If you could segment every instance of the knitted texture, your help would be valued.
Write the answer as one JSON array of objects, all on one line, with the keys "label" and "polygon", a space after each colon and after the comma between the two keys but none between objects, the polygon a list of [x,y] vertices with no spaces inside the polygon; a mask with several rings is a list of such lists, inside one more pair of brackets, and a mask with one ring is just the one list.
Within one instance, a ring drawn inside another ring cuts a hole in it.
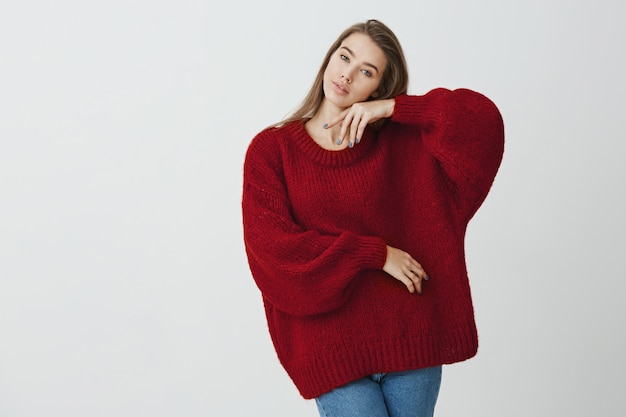
[{"label": "knitted texture", "polygon": [[[313,398],[356,379],[378,372],[392,372],[455,363],[476,355],[478,340],[465,261],[464,241],[467,224],[488,193],[503,157],[504,131],[501,115],[495,105],[483,95],[464,88],[452,91],[439,88],[421,96],[397,96],[393,116],[379,129],[368,128],[357,146],[339,151],[324,150],[307,134],[302,121],[264,130],[251,141],[245,158],[242,206],[245,243],[250,269],[263,298],[269,330],[278,358],[304,398]],[[431,279],[423,284],[423,295],[411,294],[404,285],[382,270],[386,260],[386,244],[404,250],[421,263]]]}]

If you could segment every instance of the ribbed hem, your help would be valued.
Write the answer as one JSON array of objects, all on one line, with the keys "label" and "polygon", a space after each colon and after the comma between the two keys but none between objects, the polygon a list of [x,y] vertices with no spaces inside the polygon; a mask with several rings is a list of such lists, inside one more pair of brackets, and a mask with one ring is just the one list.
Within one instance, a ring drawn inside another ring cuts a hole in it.
[{"label": "ribbed hem", "polygon": [[305,363],[290,366],[287,371],[301,394],[305,399],[312,399],[343,385],[371,374],[381,372],[398,372],[460,362],[468,359],[476,355],[478,346],[478,339],[475,325],[473,323],[446,334],[399,340],[378,340],[366,346],[349,346],[331,355],[321,356]]}]

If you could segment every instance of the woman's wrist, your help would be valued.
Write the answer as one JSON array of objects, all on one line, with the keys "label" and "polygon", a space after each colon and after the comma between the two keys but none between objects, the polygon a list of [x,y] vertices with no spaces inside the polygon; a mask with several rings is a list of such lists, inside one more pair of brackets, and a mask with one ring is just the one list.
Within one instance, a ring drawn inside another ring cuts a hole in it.
[{"label": "woman's wrist", "polygon": [[395,107],[395,98],[385,99],[387,106],[387,117],[392,117],[394,113]]}]

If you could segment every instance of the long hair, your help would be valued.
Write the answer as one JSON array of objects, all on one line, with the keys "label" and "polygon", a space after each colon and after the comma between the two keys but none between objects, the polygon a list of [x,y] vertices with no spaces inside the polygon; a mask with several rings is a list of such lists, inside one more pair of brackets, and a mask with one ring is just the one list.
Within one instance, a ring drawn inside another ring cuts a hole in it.
[{"label": "long hair", "polygon": [[408,86],[408,72],[405,57],[400,44],[394,33],[385,25],[381,22],[376,20],[369,20],[365,22],[355,24],[344,31],[330,47],[324,59],[313,84],[307,95],[298,108],[290,115],[275,126],[284,125],[293,121],[314,117],[319,109],[324,98],[323,83],[324,73],[332,55],[341,45],[346,38],[354,33],[362,33],[368,35],[377,46],[381,48],[387,59],[387,63],[382,76],[377,92],[376,99],[385,99],[392,98],[400,94],[406,94]]}]

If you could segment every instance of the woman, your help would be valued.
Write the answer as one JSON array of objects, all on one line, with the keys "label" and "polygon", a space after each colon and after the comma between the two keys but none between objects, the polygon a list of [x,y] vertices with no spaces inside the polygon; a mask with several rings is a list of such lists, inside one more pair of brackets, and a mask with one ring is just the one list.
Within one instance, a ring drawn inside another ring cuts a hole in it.
[{"label": "woman", "polygon": [[321,416],[432,416],[439,390],[442,365],[462,361],[476,355],[477,335],[464,256],[464,237],[467,224],[485,198],[501,162],[503,150],[503,123],[497,107],[487,98],[466,88],[453,91],[438,88],[422,96],[407,96],[408,74],[401,46],[393,33],[383,23],[372,20],[349,27],[329,49],[310,93],[292,117],[259,133],[249,145],[244,166],[243,213],[244,236],[251,272],[262,293],[269,329],[279,360],[305,399],[315,398]]}]

